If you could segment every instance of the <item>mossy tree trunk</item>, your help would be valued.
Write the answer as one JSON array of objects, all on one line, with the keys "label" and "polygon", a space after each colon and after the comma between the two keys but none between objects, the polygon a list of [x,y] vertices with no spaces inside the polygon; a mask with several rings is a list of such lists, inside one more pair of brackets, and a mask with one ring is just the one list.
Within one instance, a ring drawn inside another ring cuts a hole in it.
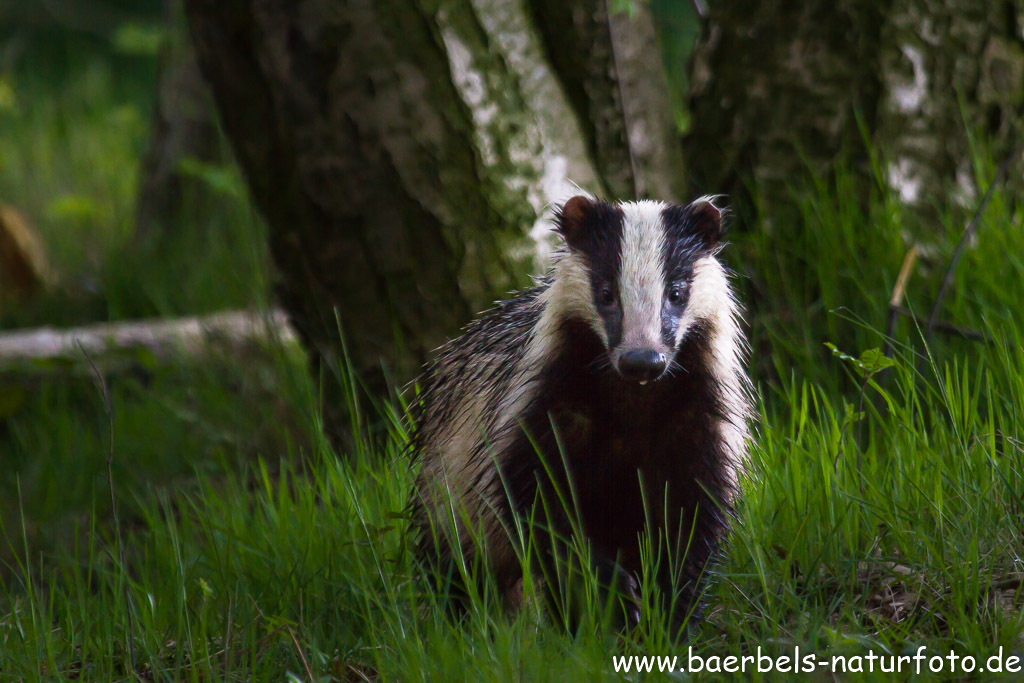
[{"label": "mossy tree trunk", "polygon": [[[998,159],[1006,156],[1024,137],[1024,3],[1020,0],[992,0],[983,3],[966,0],[897,0],[882,29],[882,44],[886,46],[879,59],[883,98],[879,105],[874,137],[888,153],[887,174],[904,201],[914,206],[942,207],[950,199],[973,209],[986,187],[976,187],[971,136],[978,135]],[[1016,190],[1024,190],[1019,170],[1011,181]]]},{"label": "mossy tree trunk", "polygon": [[691,122],[684,146],[694,191],[727,192],[742,200],[753,187],[769,213],[785,205],[794,179],[813,175],[827,177],[838,155],[860,163],[865,178],[871,173],[864,136],[886,154],[885,175],[909,206],[943,205],[951,194],[968,199],[974,192],[968,131],[990,136],[996,154],[1005,154],[1022,132],[1021,116],[1024,111],[1024,5],[1018,0],[890,0],[884,3],[826,0],[803,2],[743,0],[709,3],[710,15],[691,62]]},{"label": "mossy tree trunk", "polygon": [[[279,296],[316,361],[336,362],[341,354],[336,312],[355,368],[374,389],[383,389],[382,363],[398,382],[411,378],[432,349],[454,335],[473,313],[527,278],[545,247],[549,206],[573,194],[572,182],[599,194],[665,193],[681,175],[665,88],[647,88],[652,100],[624,112],[619,87],[644,88],[629,83],[657,52],[630,36],[631,25],[650,32],[649,16],[627,26],[608,20],[603,0],[572,1],[574,15],[556,36],[537,30],[537,16],[560,2],[495,0],[186,0],[186,9],[201,68],[212,87],[222,120],[255,201],[269,223],[272,252],[279,272]],[[593,73],[578,73],[566,65],[587,55],[565,55],[584,42],[600,44],[615,27],[622,33],[619,50],[602,53]],[[582,34],[581,25],[596,27],[594,35]]]}]

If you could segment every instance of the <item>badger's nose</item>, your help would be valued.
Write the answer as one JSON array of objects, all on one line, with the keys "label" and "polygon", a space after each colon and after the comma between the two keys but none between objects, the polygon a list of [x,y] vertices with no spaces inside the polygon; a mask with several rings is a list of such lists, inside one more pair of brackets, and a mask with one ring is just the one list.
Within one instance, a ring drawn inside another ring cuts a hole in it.
[{"label": "badger's nose", "polygon": [[621,355],[618,362],[619,373],[626,379],[643,383],[657,378],[664,372],[667,362],[666,355],[655,350],[642,349],[627,351]]}]

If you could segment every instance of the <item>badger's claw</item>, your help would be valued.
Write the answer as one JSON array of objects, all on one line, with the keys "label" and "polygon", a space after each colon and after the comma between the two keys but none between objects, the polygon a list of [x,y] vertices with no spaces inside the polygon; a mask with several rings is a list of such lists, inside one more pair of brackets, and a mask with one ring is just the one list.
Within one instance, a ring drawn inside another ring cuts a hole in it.
[{"label": "badger's claw", "polygon": [[617,587],[619,594],[623,601],[627,619],[627,629],[632,629],[639,625],[641,613],[640,610],[641,601],[640,588],[639,584],[631,572],[627,571],[621,567],[618,567],[618,582]]}]

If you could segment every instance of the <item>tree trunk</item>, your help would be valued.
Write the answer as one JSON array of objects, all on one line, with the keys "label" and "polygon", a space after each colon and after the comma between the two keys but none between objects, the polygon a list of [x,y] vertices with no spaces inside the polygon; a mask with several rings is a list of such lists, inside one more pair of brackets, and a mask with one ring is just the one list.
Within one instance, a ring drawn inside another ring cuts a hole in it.
[{"label": "tree trunk", "polygon": [[668,87],[656,42],[655,29],[651,14],[642,4],[631,18],[626,12],[610,13],[607,0],[532,0],[531,5],[550,60],[580,121],[585,143],[612,198],[656,197],[662,199],[685,199],[685,186],[681,151],[673,115]]},{"label": "tree trunk", "polygon": [[863,149],[854,113],[862,112],[871,128],[880,95],[878,56],[883,9],[871,3],[848,0],[812,0],[796,3],[783,0],[742,0],[709,3],[710,18],[692,56],[690,108],[692,124],[683,143],[694,193],[728,193],[738,205],[745,206],[751,187],[770,207],[785,202],[786,194],[795,177],[828,172],[837,154]]},{"label": "tree trunk", "polygon": [[[561,41],[538,31],[533,13],[517,0],[305,0],[186,0],[187,13],[201,68],[211,84],[225,130],[232,141],[255,201],[268,220],[281,300],[317,362],[335,363],[341,356],[336,311],[354,367],[374,389],[382,389],[381,362],[399,382],[412,377],[430,352],[497,296],[524,282],[536,256],[546,253],[549,207],[574,193],[573,182],[593,192],[666,191],[675,176],[671,119],[662,87],[648,111],[623,111],[621,94],[612,89],[588,95],[586,73],[560,77],[557,69],[576,41],[577,24],[564,24]],[[618,65],[636,81],[646,58],[625,27]],[[608,39],[603,0],[573,3],[575,10]],[[603,73],[614,75],[615,52],[605,46]],[[648,119],[668,122],[668,127],[645,124]]]},{"label": "tree trunk", "polygon": [[710,2],[710,19],[691,62],[691,108],[693,124],[685,139],[685,152],[695,191],[732,193],[742,201],[753,187],[768,214],[786,204],[794,178],[828,175],[837,156],[859,161],[865,178],[871,174],[858,115],[870,141],[885,153],[887,179],[908,205],[924,206],[943,203],[946,196],[970,196],[974,192],[968,131],[991,137],[996,155],[1007,153],[1019,133],[1024,101],[1024,55],[1021,29],[1024,13],[1020,2],[959,0],[895,0],[882,4],[843,0],[803,2]]},{"label": "tree trunk", "polygon": [[181,215],[183,198],[187,191],[200,191],[200,187],[188,188],[190,180],[181,174],[182,161],[216,162],[219,150],[219,138],[212,99],[201,73],[190,41],[183,31],[184,18],[177,0],[165,0],[164,16],[171,29],[169,38],[161,51],[156,98],[152,120],[149,148],[142,162],[140,187],[136,211],[136,237],[144,241],[159,232],[158,228],[167,227],[183,219]]},{"label": "tree trunk", "polygon": [[[985,189],[976,187],[970,135],[979,135],[982,142],[989,144],[998,161],[1012,150],[1024,135],[1024,4],[1019,0],[976,2],[969,0],[898,0],[883,29],[882,40],[887,49],[879,56],[884,95],[880,105],[875,137],[889,154],[888,178],[906,204],[942,207],[949,197],[973,209]],[[1019,172],[1011,174],[1014,189],[1024,189]]]}]

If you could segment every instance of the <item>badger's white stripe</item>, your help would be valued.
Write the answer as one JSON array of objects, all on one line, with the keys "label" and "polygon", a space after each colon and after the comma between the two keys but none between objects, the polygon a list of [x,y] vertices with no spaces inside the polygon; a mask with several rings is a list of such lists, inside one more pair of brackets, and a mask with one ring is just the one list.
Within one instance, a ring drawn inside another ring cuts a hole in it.
[{"label": "badger's white stripe", "polygon": [[661,347],[661,312],[665,286],[664,253],[666,247],[662,216],[666,204],[654,201],[639,201],[619,205],[624,215],[621,248],[621,264],[619,288],[620,300],[623,312],[623,338],[618,349],[614,350],[616,358],[623,350]]},{"label": "badger's white stripe", "polygon": [[724,415],[719,424],[719,432],[725,446],[730,466],[731,484],[735,487],[738,472],[745,458],[749,415],[749,382],[743,367],[745,348],[740,326],[738,306],[730,287],[725,269],[715,256],[709,255],[695,262],[689,303],[677,331],[677,349],[688,330],[699,320],[707,321],[711,327],[708,366],[716,380]]}]

